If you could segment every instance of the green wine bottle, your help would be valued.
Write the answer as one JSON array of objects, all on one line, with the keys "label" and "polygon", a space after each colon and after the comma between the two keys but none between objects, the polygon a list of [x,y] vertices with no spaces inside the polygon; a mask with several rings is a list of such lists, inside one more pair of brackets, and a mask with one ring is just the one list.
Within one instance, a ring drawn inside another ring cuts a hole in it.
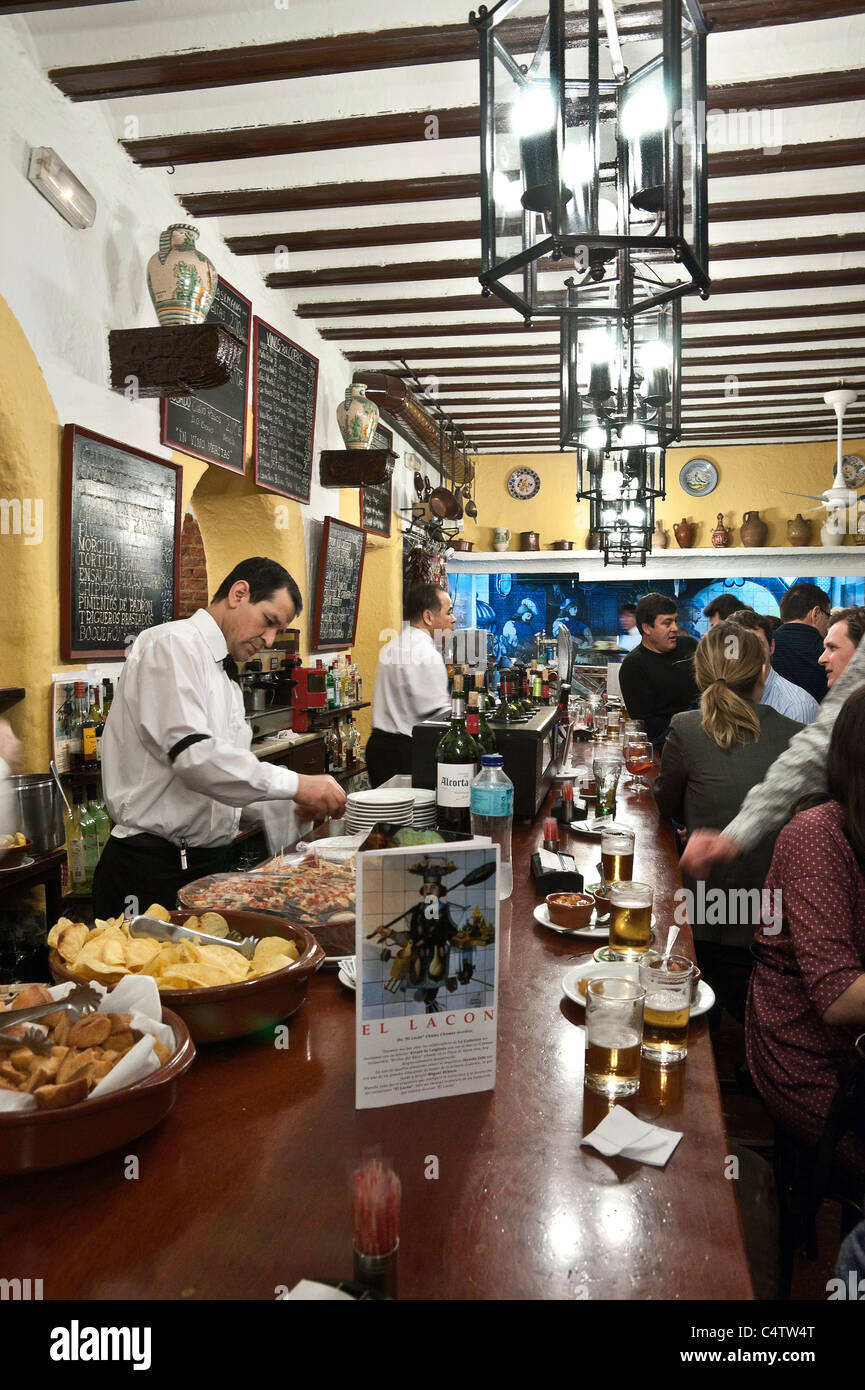
[{"label": "green wine bottle", "polygon": [[480,749],[477,740],[467,732],[462,676],[455,672],[451,724],[436,748],[436,791],[437,821],[439,829],[471,833],[470,790],[480,759]]}]

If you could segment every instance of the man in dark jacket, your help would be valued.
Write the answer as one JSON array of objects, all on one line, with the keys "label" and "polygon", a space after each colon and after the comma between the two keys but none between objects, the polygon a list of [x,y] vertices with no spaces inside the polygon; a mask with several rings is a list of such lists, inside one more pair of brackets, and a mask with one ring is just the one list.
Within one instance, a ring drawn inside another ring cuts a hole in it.
[{"label": "man in dark jacket", "polygon": [[774,635],[775,646],[772,658],[773,669],[786,679],[803,688],[819,702],[824,698],[828,688],[826,670],[819,663],[830,622],[831,605],[828,595],[816,585],[805,582],[792,586],[782,597],[779,607],[781,622]]},{"label": "man in dark jacket", "polygon": [[636,608],[636,618],[642,641],[622,662],[620,670],[620,689],[630,717],[644,721],[647,737],[658,746],[664,741],[671,719],[675,714],[694,706],[699,696],[693,672],[693,655],[698,643],[678,630],[677,606],[673,598],[652,591],[640,599]]}]

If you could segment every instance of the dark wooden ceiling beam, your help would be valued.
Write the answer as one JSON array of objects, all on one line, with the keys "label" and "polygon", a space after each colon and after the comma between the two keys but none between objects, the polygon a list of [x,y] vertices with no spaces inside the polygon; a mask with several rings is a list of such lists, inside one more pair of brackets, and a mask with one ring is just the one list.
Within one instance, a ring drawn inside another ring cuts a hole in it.
[{"label": "dark wooden ceiling beam", "polygon": [[[797,172],[859,165],[862,161],[862,141],[858,138],[831,141],[793,144],[784,146],[773,154],[758,147],[709,153],[709,177],[721,178],[726,177],[740,178],[752,175]],[[758,102],[762,107],[766,102]]]},{"label": "dark wooden ceiling beam", "polygon": [[[505,323],[464,323],[449,325],[406,325],[394,328],[323,328],[318,331],[323,339],[336,342],[363,341],[380,343],[409,338],[427,338],[469,336],[507,336],[514,334],[527,339],[539,333],[549,334],[557,331],[550,322],[537,321],[527,326],[522,320],[515,319]],[[756,311],[762,321],[792,317],[818,320],[823,316],[865,315],[865,304],[846,302],[838,306],[824,305]],[[798,332],[781,330],[769,335],[772,341],[807,341],[836,338],[843,339],[865,335],[865,318],[862,327],[849,328],[833,327]],[[718,342],[718,335],[702,339],[686,335],[687,346],[711,346]],[[684,327],[713,321],[700,314],[692,315],[684,314]],[[716,322],[729,323],[744,317],[738,310],[718,316]],[[763,340],[767,334],[756,330],[748,334],[739,335],[743,343],[756,338]],[[737,336],[723,334],[723,343],[736,342]],[[756,314],[749,310],[745,317],[749,320]]]},{"label": "dark wooden ceiling beam", "polygon": [[709,109],[728,112],[737,110],[798,108],[812,105],[860,100],[865,86],[865,69],[848,69],[829,72],[815,72],[762,80],[719,85],[709,88],[707,104]]},{"label": "dark wooden ceiling beam", "polygon": [[480,198],[480,174],[466,174],[404,179],[334,183],[283,188],[204,192],[196,194],[178,194],[179,201],[190,214],[196,217],[302,212],[314,210],[474,198]]},{"label": "dark wooden ceiling beam", "polygon": [[[549,371],[551,365],[558,365],[558,347],[526,346],[520,350],[504,347],[482,349],[466,348],[416,349],[400,354],[354,352],[343,355],[351,362],[390,362],[406,360],[421,358],[423,364],[457,358],[479,357],[483,360],[505,356],[544,355],[550,359],[549,364],[538,369]],[[716,364],[720,372],[728,361],[739,363],[777,363],[780,355],[799,362],[812,361],[854,359],[862,354],[862,349],[848,347],[805,350],[784,354],[778,351],[761,353],[733,353],[728,357],[689,355],[685,358],[685,367]],[[482,366],[453,369],[457,371],[483,370]],[[414,366],[412,370],[422,370],[420,366]]]},{"label": "dark wooden ceiling beam", "polygon": [[709,215],[710,225],[721,222],[738,221],[753,221],[799,217],[832,216],[847,213],[865,213],[865,191],[835,194],[821,194],[818,201],[811,195],[782,198],[719,202],[710,201]]},{"label": "dark wooden ceiling beam", "polygon": [[[282,43],[159,55],[115,62],[56,68],[48,75],[67,96],[79,101],[127,97],[399,67],[473,60],[479,51],[476,31],[467,23],[438,26],[422,26],[308,38]],[[859,13],[857,5],[820,4],[820,0],[792,0],[781,9],[774,4],[726,4],[723,0],[705,7],[717,30],[748,28]],[[621,37],[631,41],[657,34],[657,12],[643,6],[624,6],[617,15]],[[512,19],[507,24],[509,40],[522,34],[524,42],[534,47],[541,31],[538,20]],[[75,0],[33,0],[29,3],[0,4],[0,14],[68,7]],[[566,23],[569,46],[586,44],[586,28],[576,17]],[[106,3],[110,0],[88,0],[92,3]]]}]

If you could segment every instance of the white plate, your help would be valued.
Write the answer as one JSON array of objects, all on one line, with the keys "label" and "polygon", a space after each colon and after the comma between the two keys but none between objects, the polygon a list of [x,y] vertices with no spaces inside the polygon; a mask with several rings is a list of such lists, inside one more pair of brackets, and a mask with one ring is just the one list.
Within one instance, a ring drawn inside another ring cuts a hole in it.
[{"label": "white plate", "polygon": [[356,992],[356,982],[352,977],[348,976],[341,967],[338,972],[338,979],[344,986],[353,992]]},{"label": "white plate", "polygon": [[383,805],[402,804],[412,805],[414,797],[410,794],[396,793],[392,790],[373,789],[349,793],[347,801],[354,805],[374,806],[379,807]]},{"label": "white plate", "polygon": [[553,931],[570,936],[597,940],[608,938],[609,926],[608,920],[599,925],[596,920],[596,914],[594,910],[588,927],[575,929],[567,928],[554,923],[550,920],[548,905],[544,902],[536,906],[533,913],[535,921],[541,925]]},{"label": "white plate", "polygon": [[23,859],[18,863],[4,868],[0,863],[0,872],[11,872],[15,870],[30,866],[34,863],[34,856],[30,856]]},{"label": "white plate", "polygon": [[603,831],[609,829],[620,831],[629,829],[629,827],[603,819],[597,820],[575,821],[570,822],[568,828],[574,833],[587,836],[599,840]]},{"label": "white plate", "polygon": [[[562,988],[567,997],[582,1008],[586,1001],[576,988],[580,979],[605,977],[610,975],[638,979],[638,964],[633,962],[601,963],[591,961],[574,967],[567,973],[562,982]],[[689,1016],[693,1019],[702,1016],[712,1008],[715,1002],[715,995],[713,989],[702,979],[699,984],[696,1004],[692,1005]]]}]

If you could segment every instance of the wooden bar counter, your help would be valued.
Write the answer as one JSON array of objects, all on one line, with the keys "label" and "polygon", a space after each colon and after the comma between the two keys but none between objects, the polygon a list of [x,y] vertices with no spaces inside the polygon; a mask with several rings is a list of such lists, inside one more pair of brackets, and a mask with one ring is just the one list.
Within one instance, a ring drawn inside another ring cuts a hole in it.
[{"label": "wooden bar counter", "polygon": [[[403,1183],[399,1291],[402,1299],[736,1299],[753,1297],[733,1184],[725,1176],[726,1143],[706,1019],[692,1023],[687,1062],[666,1075],[644,1063],[641,1090],[629,1103],[638,1115],[685,1134],[665,1169],[602,1157],[579,1141],[606,1113],[606,1104],[583,1088],[584,1013],[563,996],[561,978],[586,953],[580,943],[535,926],[528,862],[541,837],[541,819],[514,831],[514,893],[501,910],[497,1084],[492,1092],[359,1112],[354,1107],[354,998],[332,974],[319,974],[291,1025],[288,1051],[260,1038],[200,1048],[172,1112],[158,1128],[128,1147],[140,1162],[137,1179],[120,1150],[75,1167],[4,1182],[1,1224],[4,1273],[40,1271],[46,1299],[273,1299],[279,1286],[291,1287],[302,1277],[352,1277],[347,1167],[373,1145],[391,1157]],[[635,877],[653,882],[659,927],[672,922],[672,894],[680,882],[671,830],[659,822],[651,793],[620,792],[617,819],[636,828]],[[588,883],[596,878],[600,842],[565,832]]]}]

